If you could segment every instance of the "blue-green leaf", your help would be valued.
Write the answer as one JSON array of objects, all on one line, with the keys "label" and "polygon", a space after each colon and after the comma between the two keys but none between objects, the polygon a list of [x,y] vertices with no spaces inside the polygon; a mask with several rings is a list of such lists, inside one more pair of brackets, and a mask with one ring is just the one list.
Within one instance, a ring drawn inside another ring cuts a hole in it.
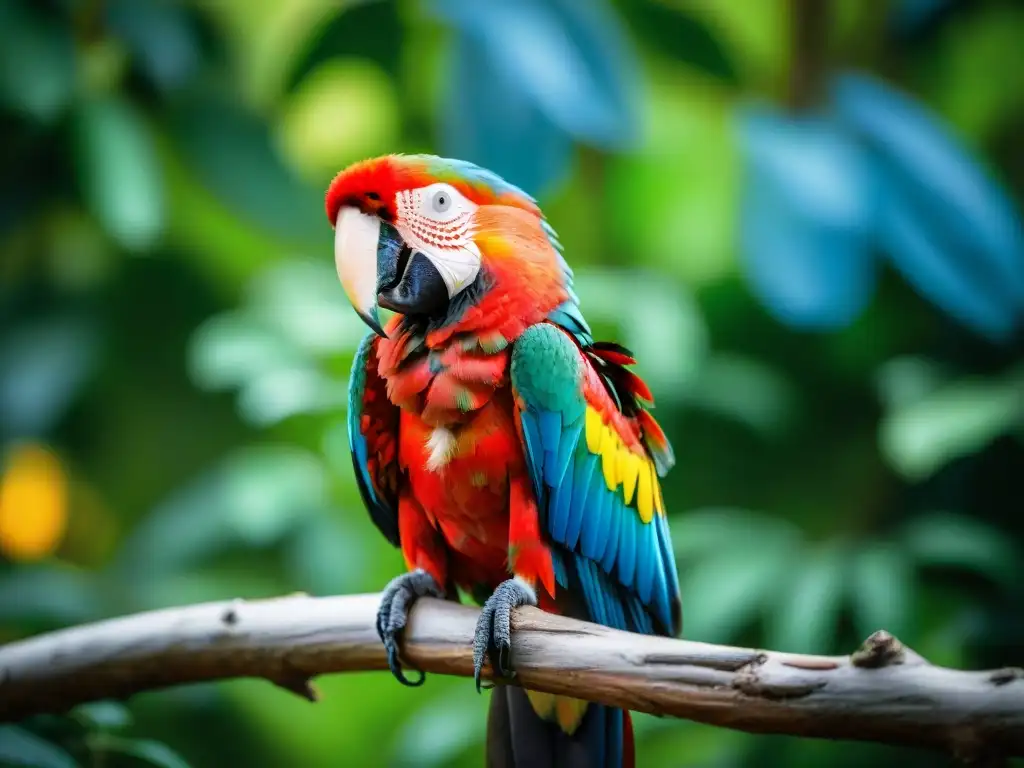
[{"label": "blue-green leaf", "polygon": [[1001,380],[962,380],[942,386],[924,397],[890,411],[883,419],[879,435],[882,452],[893,467],[907,478],[918,480],[927,477],[952,460],[976,452],[1024,420],[1024,376],[1014,373]]},{"label": "blue-green leaf", "polygon": [[108,25],[115,34],[125,41],[147,77],[159,87],[170,90],[182,86],[193,74],[200,64],[201,54],[193,22],[184,4],[169,3],[164,0],[109,0],[105,5]]},{"label": "blue-green leaf", "polygon": [[165,204],[162,171],[150,129],[134,106],[117,96],[89,98],[78,106],[75,123],[75,155],[81,191],[89,208],[110,235],[124,248],[135,252],[150,249],[162,234],[165,223]]},{"label": "blue-green leaf", "polygon": [[480,43],[479,53],[489,57],[498,71],[552,121],[574,137],[606,146],[621,146],[633,140],[637,132],[638,66],[607,0],[591,0],[583,4],[572,0],[519,0],[513,3],[481,3],[476,0],[433,0],[430,7],[440,16]]},{"label": "blue-green leaf", "polygon": [[39,563],[19,566],[6,572],[0,579],[0,621],[64,626],[102,618],[106,612],[104,587],[93,573],[65,565]]},{"label": "blue-green leaf", "polygon": [[124,705],[119,702],[110,700],[104,700],[79,705],[73,709],[71,715],[95,729],[106,730],[120,730],[132,724],[133,720],[131,713]]},{"label": "blue-green leaf", "polygon": [[[739,632],[755,621],[785,582],[787,574],[798,555],[795,547],[775,546],[762,542],[751,542],[744,546],[737,546],[714,555],[691,562],[684,567],[680,563],[681,591],[686,600],[684,620],[687,638],[708,642],[728,642],[734,640]],[[679,533],[673,529],[673,539],[679,541]]]},{"label": "blue-green leaf", "polygon": [[798,412],[798,396],[792,382],[779,370],[760,360],[726,352],[719,352],[709,356],[701,368],[697,380],[686,395],[686,404],[742,424],[757,432],[768,436],[777,435],[792,423]]},{"label": "blue-green leaf", "polygon": [[569,135],[536,106],[530,97],[519,89],[506,71],[495,65],[482,43],[474,38],[462,36],[455,40],[451,57],[449,77],[454,85],[448,89],[447,103],[441,113],[443,139],[446,154],[468,160],[491,170],[533,195],[540,195],[567,174],[572,154],[572,143]]},{"label": "blue-green leaf", "polygon": [[0,6],[0,103],[40,122],[51,122],[63,111],[71,99],[75,83],[75,57],[74,42],[68,26],[55,23],[45,18],[44,12],[34,10],[32,3],[2,2]]},{"label": "blue-green leaf", "polygon": [[225,204],[252,224],[274,234],[304,242],[320,242],[329,248],[330,228],[323,211],[323,191],[304,184],[283,160],[271,137],[268,127],[260,117],[224,93],[205,92],[180,103],[172,122],[173,129],[188,164],[197,177]]},{"label": "blue-green leaf", "polygon": [[889,542],[872,542],[853,554],[848,590],[855,625],[859,635],[864,638],[878,630],[883,629],[911,643],[915,626],[915,611],[914,596],[916,580],[910,555],[905,549]]},{"label": "blue-green leaf", "polygon": [[787,652],[827,653],[832,650],[838,626],[838,618],[843,602],[843,586],[848,567],[847,554],[841,546],[825,545],[788,562],[785,574],[776,585],[774,592],[778,598],[772,601],[766,620],[766,642],[770,647]]},{"label": "blue-green leaf", "polygon": [[25,729],[10,725],[0,727],[0,764],[5,766],[31,768],[78,768],[78,763],[65,751]]},{"label": "blue-green leaf", "polygon": [[1022,555],[1011,539],[987,523],[967,516],[937,512],[917,518],[906,525],[902,535],[903,545],[920,566],[961,568],[977,572],[1008,588],[1020,584]]},{"label": "blue-green leaf", "polygon": [[867,142],[877,160],[876,167],[884,182],[878,185],[879,219],[878,239],[891,261],[921,293],[962,323],[996,341],[1005,340],[1024,322],[1024,227],[1006,193],[983,172],[977,161],[938,119],[908,97],[871,78],[850,74],[836,79],[832,94],[837,114]]},{"label": "blue-green leaf", "polygon": [[791,551],[799,546],[802,534],[798,528],[789,521],[775,516],[740,509],[711,507],[699,509],[673,516],[671,522],[673,544],[676,555],[679,559],[699,558],[727,550],[746,551],[762,548]]},{"label": "blue-green leaf", "polygon": [[97,734],[90,739],[90,747],[97,752],[112,752],[131,756],[145,763],[162,768],[190,768],[188,763],[169,747],[162,743],[150,740],[138,740],[112,736],[108,734]]},{"label": "blue-green leaf", "polygon": [[879,397],[884,406],[890,410],[909,406],[929,396],[948,380],[948,372],[936,361],[917,356],[902,356],[890,360],[879,367],[875,377],[875,382]]},{"label": "blue-green leaf", "polygon": [[58,317],[10,330],[0,344],[0,434],[9,438],[39,435],[48,432],[63,415],[90,374],[96,361],[98,339],[94,328],[88,322],[76,317]]},{"label": "blue-green leaf", "polygon": [[859,147],[835,124],[819,118],[794,118],[758,108],[742,114],[741,139],[744,152],[745,182],[741,200],[741,251],[746,276],[752,290],[771,313],[781,321],[799,328],[825,330],[846,327],[860,314],[874,293],[877,267],[869,243],[874,219],[872,170]]}]

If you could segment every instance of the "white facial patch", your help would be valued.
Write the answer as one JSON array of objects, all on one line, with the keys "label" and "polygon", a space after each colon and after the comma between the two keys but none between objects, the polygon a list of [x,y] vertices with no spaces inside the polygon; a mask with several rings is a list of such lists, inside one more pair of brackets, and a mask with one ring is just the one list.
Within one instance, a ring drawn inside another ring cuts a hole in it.
[{"label": "white facial patch", "polygon": [[473,218],[478,207],[449,184],[436,183],[425,187],[400,192],[396,197],[398,228],[407,244],[415,251],[420,251],[429,258],[444,280],[450,298],[472,283],[479,271],[481,258],[479,250],[473,240]]}]

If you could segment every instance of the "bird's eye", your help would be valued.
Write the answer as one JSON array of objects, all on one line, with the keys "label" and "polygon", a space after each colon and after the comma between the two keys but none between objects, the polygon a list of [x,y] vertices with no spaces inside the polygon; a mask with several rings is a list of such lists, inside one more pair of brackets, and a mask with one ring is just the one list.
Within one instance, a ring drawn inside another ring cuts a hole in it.
[{"label": "bird's eye", "polygon": [[431,202],[433,210],[438,213],[443,213],[447,212],[451,205],[452,201],[451,194],[444,190],[435,191]]}]

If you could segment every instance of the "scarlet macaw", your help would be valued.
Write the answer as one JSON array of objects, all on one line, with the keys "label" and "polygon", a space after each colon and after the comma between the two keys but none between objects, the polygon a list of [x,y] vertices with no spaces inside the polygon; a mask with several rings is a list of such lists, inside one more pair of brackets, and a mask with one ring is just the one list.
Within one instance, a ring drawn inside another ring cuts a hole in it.
[{"label": "scarlet macaw", "polygon": [[[474,646],[476,682],[488,653],[497,674],[509,677],[510,609],[525,604],[630,631],[677,635],[682,621],[678,582],[659,479],[674,463],[671,446],[647,408],[653,401],[647,385],[626,367],[635,363],[629,351],[614,343],[595,341],[581,312],[556,235],[531,197],[491,172],[467,162],[425,155],[391,155],[356,163],[336,175],[326,194],[326,213],[335,230],[335,259],[340,282],[357,312],[372,330],[357,349],[350,380],[348,426],[353,463],[362,496],[377,527],[403,554],[408,570],[386,587],[376,622],[393,675],[413,686],[400,667],[397,642],[414,599],[426,595],[456,599],[459,587],[483,603]],[[628,711],[501,685],[493,694],[488,725],[488,765],[632,766],[634,737]],[[378,305],[397,313],[381,328]]]}]

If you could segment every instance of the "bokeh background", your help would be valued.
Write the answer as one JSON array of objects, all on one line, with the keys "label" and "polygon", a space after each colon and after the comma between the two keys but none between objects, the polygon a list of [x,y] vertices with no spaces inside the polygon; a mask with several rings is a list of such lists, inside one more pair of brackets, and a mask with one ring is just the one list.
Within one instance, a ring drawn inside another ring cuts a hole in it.
[{"label": "bokeh background", "polygon": [[[1024,4],[994,0],[756,0],[574,0],[346,2],[342,0],[0,0],[0,640],[135,611],[213,599],[375,591],[403,567],[360,506],[343,428],[348,364],[364,329],[337,286],[322,194],[333,173],[352,160],[392,151],[430,151],[480,161],[538,196],[567,249],[585,312],[599,334],[634,348],[680,462],[665,485],[682,582],[686,635],[692,639],[822,653],[848,652],[884,626],[934,662],[972,669],[1024,662],[1024,444],[1024,253],[1020,214],[1024,183]],[[0,764],[26,766],[480,766],[486,704],[467,681],[436,677],[412,691],[375,672],[322,678],[316,706],[257,680],[187,687],[0,728]],[[750,735],[642,715],[636,718],[640,766],[937,766],[944,758],[916,751]]]}]

